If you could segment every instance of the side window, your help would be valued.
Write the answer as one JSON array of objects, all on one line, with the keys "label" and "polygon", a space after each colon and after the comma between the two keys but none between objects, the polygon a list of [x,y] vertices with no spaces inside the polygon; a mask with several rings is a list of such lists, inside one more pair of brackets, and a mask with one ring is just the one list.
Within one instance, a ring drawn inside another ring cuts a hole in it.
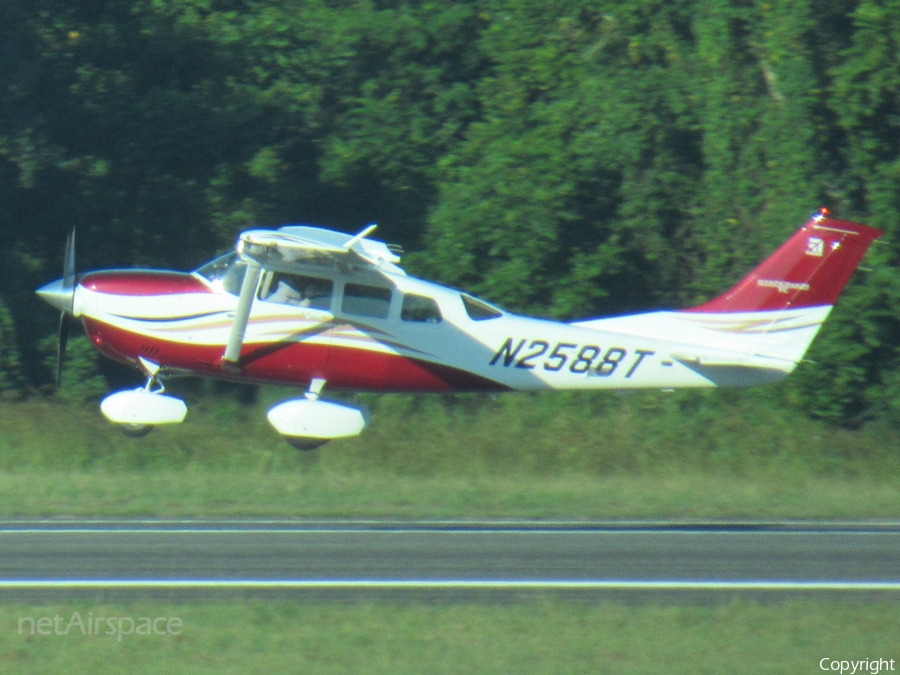
[{"label": "side window", "polygon": [[264,301],[323,310],[330,310],[333,290],[333,284],[332,280],[280,272],[274,272],[266,278],[260,289],[260,299]]},{"label": "side window", "polygon": [[390,310],[391,292],[389,288],[378,287],[352,283],[346,283],[342,303],[342,312],[376,318],[387,318]]},{"label": "side window", "polygon": [[404,321],[426,323],[438,323],[442,321],[442,316],[435,300],[429,297],[411,294],[404,295],[401,310],[401,319]]}]

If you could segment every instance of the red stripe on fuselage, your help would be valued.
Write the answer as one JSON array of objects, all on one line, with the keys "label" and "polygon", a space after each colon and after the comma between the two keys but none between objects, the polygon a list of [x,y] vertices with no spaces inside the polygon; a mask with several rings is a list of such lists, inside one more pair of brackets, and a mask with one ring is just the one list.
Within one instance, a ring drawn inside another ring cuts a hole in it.
[{"label": "red stripe on fuselage", "polygon": [[80,285],[90,290],[100,293],[133,296],[152,296],[185,293],[194,293],[211,292],[208,286],[191,274],[175,272],[148,270],[114,270],[88,273],[80,277]]},{"label": "red stripe on fuselage", "polygon": [[220,369],[225,345],[195,345],[144,336],[84,316],[85,329],[99,351],[108,357],[136,366],[139,356],[169,369],[189,371],[194,374],[238,381],[306,386],[314,378],[325,378],[329,389],[382,392],[492,392],[509,390],[505,385],[457,368],[399,355],[363,349],[300,341],[279,341],[263,344],[247,344],[242,348],[240,373],[233,374]]}]

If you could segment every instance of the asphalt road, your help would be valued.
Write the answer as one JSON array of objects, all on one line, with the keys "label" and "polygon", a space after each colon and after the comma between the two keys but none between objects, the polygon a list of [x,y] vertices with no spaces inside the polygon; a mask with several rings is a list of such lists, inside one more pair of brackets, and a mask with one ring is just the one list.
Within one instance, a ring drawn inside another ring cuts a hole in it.
[{"label": "asphalt road", "polygon": [[415,601],[498,601],[549,593],[568,599],[590,600],[602,596],[641,602],[670,598],[727,599],[736,595],[770,598],[797,595],[865,596],[900,601],[900,525],[705,524],[501,523],[310,521],[0,521],[0,598],[34,601],[76,596],[161,597],[175,600],[240,596],[282,598],[299,596],[321,600],[400,599]]}]

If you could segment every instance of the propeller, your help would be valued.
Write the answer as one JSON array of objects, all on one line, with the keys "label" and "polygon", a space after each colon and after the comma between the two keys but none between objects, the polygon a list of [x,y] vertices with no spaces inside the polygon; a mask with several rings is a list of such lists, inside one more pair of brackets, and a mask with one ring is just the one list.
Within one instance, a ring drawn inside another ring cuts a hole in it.
[{"label": "propeller", "polygon": [[76,278],[75,269],[75,228],[68,235],[65,252],[63,270],[63,278],[46,285],[38,290],[37,294],[43,299],[61,311],[56,374],[56,383],[58,388],[60,383],[63,363],[70,330],[71,320],[74,313],[75,289]]},{"label": "propeller", "polygon": [[60,387],[62,371],[67,343],[69,338],[71,321],[74,310],[75,286],[75,229],[73,228],[68,235],[65,249],[62,284],[62,291],[67,295],[66,300],[67,304],[62,309],[60,318],[56,376],[56,387]]}]

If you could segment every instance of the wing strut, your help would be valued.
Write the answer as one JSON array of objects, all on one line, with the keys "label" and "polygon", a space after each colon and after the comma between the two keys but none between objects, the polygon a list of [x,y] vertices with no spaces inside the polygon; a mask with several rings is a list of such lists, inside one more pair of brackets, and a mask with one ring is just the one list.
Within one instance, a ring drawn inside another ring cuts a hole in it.
[{"label": "wing strut", "polygon": [[349,251],[355,244],[364,239],[377,228],[377,224],[372,223],[368,226],[351,238],[343,245],[343,249]]},{"label": "wing strut", "polygon": [[259,263],[252,258],[247,257],[247,269],[242,284],[234,319],[222,363],[223,370],[240,371],[239,360],[247,325],[260,275],[261,267]]}]

